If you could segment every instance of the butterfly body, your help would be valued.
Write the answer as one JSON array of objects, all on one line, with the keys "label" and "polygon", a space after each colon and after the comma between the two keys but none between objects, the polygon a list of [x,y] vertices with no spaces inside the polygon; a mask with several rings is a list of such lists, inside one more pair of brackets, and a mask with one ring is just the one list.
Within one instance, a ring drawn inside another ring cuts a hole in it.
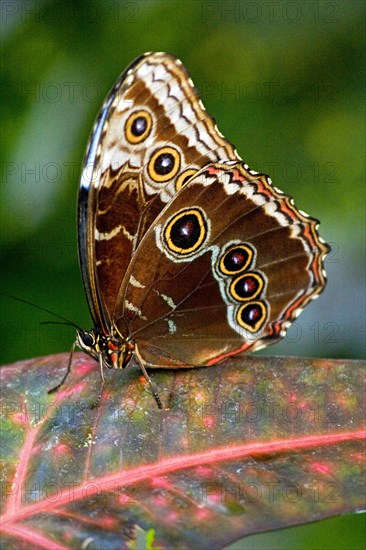
[{"label": "butterfly body", "polygon": [[287,329],[308,302],[319,294],[326,284],[323,263],[328,248],[317,234],[318,222],[297,209],[291,198],[274,187],[268,177],[250,170],[217,128],[213,119],[207,114],[187,72],[180,62],[167,53],[146,54],[134,62],[118,81],[106,100],[96,123],[86,155],[79,196],[79,255],[84,284],[95,328],[91,332],[78,331],[77,344],[107,368],[124,368],[134,355],[143,367],[177,368],[212,365],[231,355],[261,348],[283,337]]},{"label": "butterfly body", "polygon": [[128,337],[124,338],[117,330],[114,326],[109,335],[104,335],[99,327],[89,331],[77,330],[77,345],[84,351],[95,359],[100,361],[102,367],[111,368],[122,368],[126,367],[132,358],[135,347],[135,342]]}]

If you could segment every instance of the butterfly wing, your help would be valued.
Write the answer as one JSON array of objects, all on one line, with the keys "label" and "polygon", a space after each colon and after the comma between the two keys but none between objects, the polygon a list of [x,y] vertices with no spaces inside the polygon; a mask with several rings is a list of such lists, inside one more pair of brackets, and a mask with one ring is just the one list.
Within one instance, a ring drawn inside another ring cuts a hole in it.
[{"label": "butterfly wing", "polygon": [[239,159],[234,147],[219,132],[213,119],[207,114],[187,72],[179,60],[166,53],[150,53],[142,56],[132,63],[119,79],[107,98],[94,127],[85,159],[79,196],[79,256],[84,284],[94,323],[108,332],[112,320],[120,314],[116,301],[122,280],[134,251],[143,236],[164,207],[196,172],[204,166],[220,159]]},{"label": "butterfly wing", "polygon": [[268,177],[249,171],[245,165],[236,161],[209,165],[196,174],[164,209],[148,230],[138,246],[119,296],[119,308],[129,325],[132,336],[136,339],[142,357],[150,364],[157,366],[204,365],[216,363],[225,357],[248,350],[258,349],[276,341],[285,335],[286,330],[308,302],[319,294],[325,285],[323,261],[328,249],[317,234],[318,221],[297,210],[292,199],[273,187]]}]

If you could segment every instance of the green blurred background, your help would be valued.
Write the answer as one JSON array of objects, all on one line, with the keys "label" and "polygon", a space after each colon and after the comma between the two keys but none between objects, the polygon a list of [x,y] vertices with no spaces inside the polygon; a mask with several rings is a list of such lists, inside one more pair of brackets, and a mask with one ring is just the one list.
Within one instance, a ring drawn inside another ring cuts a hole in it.
[{"label": "green blurred background", "polygon": [[[320,233],[334,247],[326,263],[328,285],[324,294],[304,311],[283,342],[261,353],[270,354],[358,358],[363,356],[365,327],[364,274],[365,261],[364,180],[365,129],[363,99],[363,61],[365,3],[357,0],[325,1],[148,1],[25,1],[2,1],[1,88],[2,99],[1,128],[1,290],[44,306],[90,329],[91,324],[77,261],[75,210],[80,168],[92,124],[107,93],[124,67],[145,51],[169,51],[181,59],[189,70],[209,113],[251,168],[271,174],[274,184],[294,197],[298,206],[321,221]],[[28,306],[1,297],[1,363],[68,350],[76,337],[69,327],[38,324],[53,318]],[[364,516],[354,516],[250,538],[237,544],[234,548],[364,548],[363,534]]]}]

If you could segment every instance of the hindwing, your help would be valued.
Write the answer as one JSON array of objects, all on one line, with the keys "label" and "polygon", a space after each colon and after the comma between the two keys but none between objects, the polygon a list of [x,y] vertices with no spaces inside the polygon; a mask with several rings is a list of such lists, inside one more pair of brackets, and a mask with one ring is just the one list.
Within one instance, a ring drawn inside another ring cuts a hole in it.
[{"label": "hindwing", "polygon": [[140,353],[146,362],[160,366],[201,365],[213,364],[227,356],[244,351],[260,349],[284,336],[287,328],[308,302],[319,294],[325,283],[325,275],[322,264],[328,248],[317,235],[318,221],[299,211],[294,205],[292,199],[274,187],[267,176],[250,172],[242,162],[235,161],[208,165],[199,172],[175,195],[152,224],[139,244],[128,270],[118,298],[118,310],[129,327],[131,336],[138,342]]}]

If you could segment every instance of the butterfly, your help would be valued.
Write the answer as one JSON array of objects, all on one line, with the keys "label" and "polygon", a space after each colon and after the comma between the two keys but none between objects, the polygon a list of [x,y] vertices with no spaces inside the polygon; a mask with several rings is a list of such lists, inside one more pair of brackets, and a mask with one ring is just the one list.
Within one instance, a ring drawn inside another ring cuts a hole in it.
[{"label": "butterfly", "polygon": [[207,113],[187,71],[179,60],[167,53],[147,53],[135,60],[120,77],[106,99],[95,124],[85,156],[78,201],[78,241],[81,272],[94,327],[91,331],[78,330],[76,344],[99,362],[103,381],[103,368],[125,368],[134,356],[151,384],[145,367],[180,368],[213,365],[230,356],[260,349],[279,340],[309,301],[317,297],[325,285],[324,258],[329,249],[317,232],[318,222],[295,207],[292,199],[274,186],[268,176],[250,170]]}]

